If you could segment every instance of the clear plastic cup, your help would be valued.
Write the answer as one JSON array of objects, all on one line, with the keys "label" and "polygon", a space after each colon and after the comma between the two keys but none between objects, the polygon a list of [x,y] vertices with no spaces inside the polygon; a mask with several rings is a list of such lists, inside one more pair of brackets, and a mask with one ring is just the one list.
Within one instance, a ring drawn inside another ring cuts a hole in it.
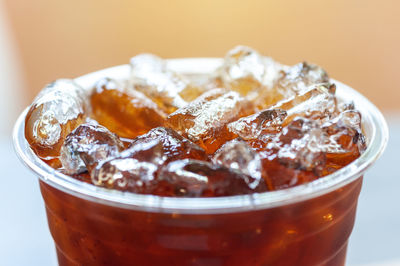
[{"label": "clear plastic cup", "polygon": [[[388,140],[388,130],[385,120],[376,107],[358,92],[339,82],[335,81],[339,99],[353,100],[363,119],[363,128],[368,144],[367,150],[354,162],[332,174],[312,182],[287,189],[259,194],[212,198],[170,198],[109,190],[81,182],[54,170],[39,159],[30,148],[24,137],[24,121],[27,110],[23,112],[16,123],[14,131],[14,144],[18,157],[39,177],[41,191],[46,207],[49,227],[56,246],[59,265],[244,265],[344,265],[348,240],[353,228],[358,198],[364,173],[382,153]],[[204,75],[213,71],[222,63],[221,59],[211,58],[168,59],[169,68],[195,79],[202,79]],[[99,71],[77,78],[76,82],[89,90],[100,77],[125,78],[129,75],[129,66],[123,65]]]}]

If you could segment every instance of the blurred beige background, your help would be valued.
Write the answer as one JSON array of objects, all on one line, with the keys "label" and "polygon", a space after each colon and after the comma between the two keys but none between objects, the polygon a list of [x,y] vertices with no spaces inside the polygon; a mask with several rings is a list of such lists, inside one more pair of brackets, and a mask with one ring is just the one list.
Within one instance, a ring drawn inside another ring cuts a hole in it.
[{"label": "blurred beige background", "polygon": [[301,1],[294,0],[278,1],[244,1],[228,0],[214,1],[210,0],[196,1],[179,0],[157,1],[117,0],[113,1],[97,0],[3,0],[11,29],[11,37],[15,44],[21,62],[27,95],[24,99],[24,104],[28,104],[32,98],[46,83],[61,77],[73,77],[102,68],[127,62],[131,56],[141,52],[150,52],[166,57],[223,56],[227,50],[238,44],[248,45],[287,64],[292,64],[304,60],[317,63],[325,68],[331,76],[352,86],[363,93],[385,111],[400,110],[400,79],[397,73],[400,62],[400,15],[400,1],[392,0],[375,1],[371,0]]}]

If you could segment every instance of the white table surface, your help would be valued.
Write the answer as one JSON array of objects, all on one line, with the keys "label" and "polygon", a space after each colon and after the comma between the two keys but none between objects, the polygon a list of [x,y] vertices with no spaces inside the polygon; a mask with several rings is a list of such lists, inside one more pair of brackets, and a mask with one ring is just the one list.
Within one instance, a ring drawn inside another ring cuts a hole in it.
[{"label": "white table surface", "polygon": [[[400,174],[396,166],[400,167],[399,154],[400,146],[400,119],[393,118],[388,120],[391,134],[388,148],[383,156],[365,176],[363,187],[359,200],[356,222],[350,241],[347,258],[348,265],[389,266],[400,264]],[[57,265],[54,246],[49,232],[43,203],[36,178],[27,168],[20,163],[13,151],[10,137],[6,139],[0,139],[0,163],[2,171],[0,186],[0,265],[9,266],[33,265],[44,266]]]}]

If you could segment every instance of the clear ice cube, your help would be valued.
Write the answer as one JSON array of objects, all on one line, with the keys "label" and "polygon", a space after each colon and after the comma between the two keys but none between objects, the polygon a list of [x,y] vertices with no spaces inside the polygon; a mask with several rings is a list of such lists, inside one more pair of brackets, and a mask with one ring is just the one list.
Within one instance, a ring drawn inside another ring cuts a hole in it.
[{"label": "clear ice cube", "polygon": [[72,80],[64,79],[59,79],[48,85],[42,90],[34,100],[29,110],[25,120],[25,136],[31,147],[40,158],[47,160],[53,159],[59,156],[60,149],[65,138],[69,133],[85,120],[90,108],[87,104],[87,98],[86,91]]},{"label": "clear ice cube", "polygon": [[60,160],[67,174],[78,174],[94,167],[101,161],[114,156],[124,149],[124,146],[120,139],[106,128],[100,125],[86,123],[79,126],[67,136],[61,149],[60,156]]},{"label": "clear ice cube", "polygon": [[257,139],[262,133],[265,134],[277,133],[281,130],[282,124],[287,114],[286,111],[279,109],[268,109],[249,116],[241,118],[239,120],[232,122],[228,126],[229,130],[237,135],[241,138],[247,140],[253,139]]},{"label": "clear ice cube", "polygon": [[264,182],[263,177],[263,170],[260,157],[257,152],[250,147],[246,142],[239,140],[233,140],[226,143],[219,149],[215,153],[212,159],[212,163],[224,166],[228,168],[236,170],[248,176],[252,177],[252,181],[248,180],[247,182],[250,188],[256,188],[260,182]]},{"label": "clear ice cube", "polygon": [[165,191],[165,186],[170,186],[171,196],[198,197],[210,197],[227,196],[263,192],[267,190],[265,182],[262,180],[255,186],[256,183],[253,177],[245,175],[237,171],[221,166],[202,161],[186,159],[182,160],[173,161],[161,169],[158,178],[159,182],[164,183],[164,187],[159,187]]},{"label": "clear ice cube", "polygon": [[168,69],[164,60],[154,55],[147,54],[144,54],[131,58],[131,80],[133,88],[143,93],[155,102],[165,113],[171,113],[180,108],[185,106],[187,102],[192,100],[201,94],[203,92],[198,88],[190,85],[189,80],[178,74]]},{"label": "clear ice cube", "polygon": [[246,115],[252,112],[251,105],[236,92],[232,91],[228,91],[221,89],[214,89],[204,93],[198,98],[190,103],[186,106],[169,115],[167,119],[167,125],[178,132],[178,133],[203,147],[209,154],[212,153],[228,140],[232,139],[233,136],[226,127],[228,123]]},{"label": "clear ice cube", "polygon": [[153,189],[157,184],[157,180],[155,178],[160,165],[165,162],[165,158],[163,156],[163,146],[156,140],[155,140],[135,145],[122,152],[117,156],[101,162],[91,171],[91,177],[92,183],[98,186],[137,193],[149,194],[152,193]]}]

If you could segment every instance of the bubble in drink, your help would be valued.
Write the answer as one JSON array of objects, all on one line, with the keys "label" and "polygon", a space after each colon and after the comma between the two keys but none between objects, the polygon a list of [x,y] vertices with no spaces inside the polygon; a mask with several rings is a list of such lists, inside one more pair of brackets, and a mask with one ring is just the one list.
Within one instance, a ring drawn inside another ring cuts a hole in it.
[{"label": "bubble in drink", "polygon": [[81,87],[72,80],[64,79],[59,79],[48,85],[42,90],[32,103],[25,120],[25,136],[31,147],[38,156],[46,161],[59,157],[60,149],[66,136],[81,123],[83,123],[89,111],[86,93]]},{"label": "bubble in drink", "polygon": [[67,136],[61,149],[60,160],[67,174],[78,174],[90,170],[94,167],[101,161],[114,156],[124,149],[124,146],[120,139],[106,128],[100,125],[85,123],[87,124],[82,124],[73,131]]},{"label": "bubble in drink", "polygon": [[128,87],[126,83],[112,79],[104,78],[97,83],[90,99],[93,111],[92,115],[94,119],[114,133],[121,137],[128,138],[133,138],[143,134],[155,127],[161,126],[164,122],[166,115],[155,103],[142,93]]},{"label": "bubble in drink", "polygon": [[209,197],[226,196],[255,193],[267,191],[265,183],[262,179],[257,181],[252,177],[231,169],[221,166],[202,161],[186,159],[182,160],[173,161],[161,169],[158,177],[160,184],[165,184],[155,189],[155,194],[160,195],[164,195],[180,197]]}]

